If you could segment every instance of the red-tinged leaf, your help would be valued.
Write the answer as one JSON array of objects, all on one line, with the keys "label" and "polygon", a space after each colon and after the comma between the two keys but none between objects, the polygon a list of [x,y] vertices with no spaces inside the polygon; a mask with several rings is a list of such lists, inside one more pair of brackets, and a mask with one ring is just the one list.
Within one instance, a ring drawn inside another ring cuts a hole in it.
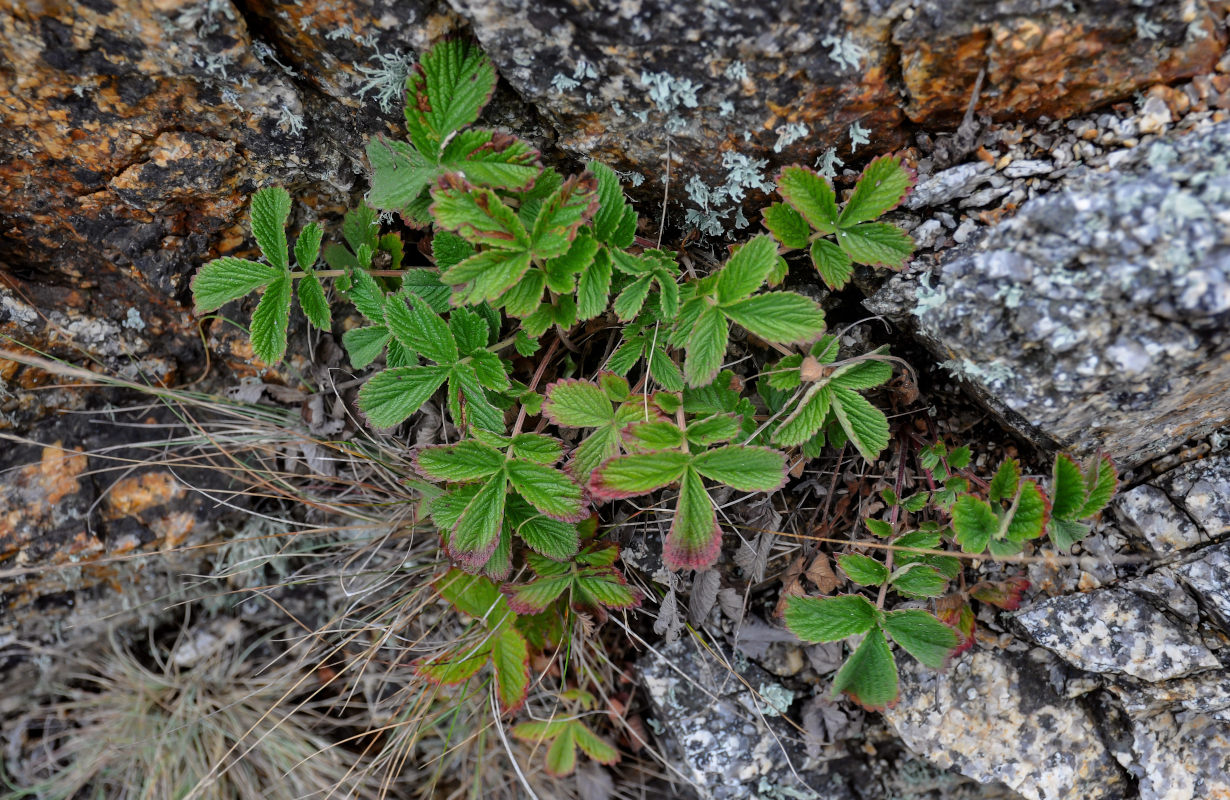
[{"label": "red-tinged leaf", "polygon": [[598,179],[588,171],[578,176],[571,177],[540,206],[531,235],[533,252],[538,259],[548,259],[560,256],[567,252],[580,225],[592,216],[598,207]]},{"label": "red-tinged leaf", "polygon": [[664,451],[650,454],[637,454],[613,458],[605,462],[593,472],[588,488],[593,496],[604,499],[622,499],[646,494],[675,482],[683,476],[691,461],[690,455],[679,452]]},{"label": "red-tinged leaf", "polygon": [[591,607],[600,606],[615,609],[625,609],[639,607],[642,598],[641,593],[633,587],[628,586],[622,574],[614,568],[596,568],[579,573],[574,580],[574,604]]},{"label": "red-tinged leaf", "polygon": [[1118,475],[1112,460],[1106,454],[1093,458],[1085,471],[1085,480],[1087,492],[1087,499],[1077,514],[1077,518],[1085,518],[1093,516],[1105,508],[1117,489],[1118,483]]},{"label": "red-tinged leaf", "polygon": [[903,200],[915,183],[914,171],[902,163],[902,156],[885,154],[874,159],[864,168],[855,188],[840,217],[839,223],[842,228],[877,218],[895,207]]},{"label": "red-tinged leaf", "polygon": [[971,495],[965,495],[958,499],[951,509],[953,527],[957,542],[965,552],[977,554],[985,551],[992,538],[998,530],[999,520],[992,509],[985,501]]},{"label": "red-tinged leaf", "polygon": [[693,467],[700,474],[741,491],[756,492],[772,492],[782,487],[786,480],[786,455],[775,449],[759,446],[729,445],[712,449],[697,455],[693,461]]},{"label": "red-tinged leaf", "polygon": [[412,463],[419,474],[430,480],[457,482],[468,482],[488,477],[501,470],[506,457],[497,450],[474,440],[466,440],[454,445],[425,447],[418,450],[412,455]]},{"label": "red-tinged leaf", "polygon": [[599,385],[586,381],[574,379],[563,379],[550,384],[546,390],[546,400],[543,406],[543,412],[554,425],[582,428],[595,428],[611,423],[615,418],[615,413],[610,399]]},{"label": "red-tinged leaf", "polygon": [[1030,587],[1030,582],[1022,577],[1016,577],[1002,581],[983,581],[970,588],[969,593],[972,598],[997,606],[1002,609],[1011,611],[1019,608],[1024,592]]},{"label": "red-tinged leaf", "polygon": [[1020,542],[1040,537],[1046,528],[1050,515],[1049,500],[1033,480],[1022,482],[1019,488],[1019,495],[1010,510],[1004,528],[1004,534],[1009,541]]},{"label": "red-tinged leaf", "polygon": [[825,598],[788,597],[784,617],[787,627],[801,639],[810,642],[826,642],[837,641],[852,635],[867,632],[876,622],[877,608],[862,596],[854,594]]},{"label": "red-tinged leaf", "polygon": [[582,497],[581,488],[561,470],[520,459],[513,459],[508,462],[505,468],[509,483],[524,499],[541,512],[550,517],[567,522],[577,522],[588,516]]},{"label": "red-tinged leaf", "polygon": [[491,644],[491,658],[496,674],[496,694],[503,713],[510,715],[516,712],[524,703],[530,683],[528,646],[524,636],[512,625],[504,625],[494,632]]},{"label": "red-tinged leaf", "polygon": [[958,593],[941,598],[936,603],[938,619],[956,630],[961,640],[950,656],[954,658],[969,649],[974,644],[974,632],[976,627],[975,618],[971,605],[966,601],[963,595]]},{"label": "red-tinged leaf", "polygon": [[884,626],[896,643],[923,664],[934,669],[941,669],[961,641],[958,633],[928,612],[920,609],[905,609],[886,612]]},{"label": "red-tinged leaf", "polygon": [[472,569],[480,569],[491,556],[498,543],[507,495],[506,482],[501,474],[489,479],[467,504],[449,535],[449,553],[457,560]]},{"label": "red-tinged leaf", "polygon": [[504,598],[495,584],[484,577],[467,574],[457,569],[451,569],[433,583],[437,592],[460,612],[475,618],[486,620],[488,627],[501,624],[511,615]]},{"label": "red-tinged leaf", "polygon": [[608,766],[617,763],[620,759],[618,751],[604,739],[596,735],[582,721],[576,720],[574,728],[574,734],[576,745],[588,756],[594,761]]},{"label": "red-tinged leaf", "polygon": [[1003,462],[990,482],[988,490],[988,498],[992,504],[1004,500],[1011,500],[1016,494],[1020,481],[1021,474],[1019,462],[1014,458],[1008,458]]},{"label": "red-tinged leaf", "polygon": [[1077,518],[1087,496],[1087,490],[1082,473],[1078,465],[1067,455],[1061,453],[1056,456],[1053,468],[1052,497],[1052,512],[1055,519],[1065,520]]},{"label": "red-tinged leaf", "polygon": [[705,569],[715,562],[720,551],[721,541],[721,530],[717,523],[712,502],[703,485],[703,480],[697,472],[687,466],[680,482],[680,494],[673,522],[663,547],[663,559],[669,569]]},{"label": "red-tinged leaf", "polygon": [[485,643],[477,648],[472,646],[464,647],[427,659],[420,659],[415,662],[415,672],[436,685],[455,685],[465,682],[489,661],[489,645]]},{"label": "red-tinged leaf", "polygon": [[575,770],[576,764],[575,727],[570,725],[562,729],[555,737],[546,755],[546,772],[555,777],[564,777],[571,774]]},{"label": "red-tinged leaf", "polygon": [[778,191],[790,206],[802,215],[813,228],[824,233],[832,233],[836,231],[839,217],[836,204],[836,196],[828,180],[810,168],[799,166],[788,166],[783,169],[777,178]]},{"label": "red-tinged leaf", "polygon": [[571,575],[539,578],[528,584],[516,586],[505,585],[502,589],[506,596],[510,607],[516,614],[525,615],[540,613],[545,610],[563,593],[568,589],[572,582]]}]

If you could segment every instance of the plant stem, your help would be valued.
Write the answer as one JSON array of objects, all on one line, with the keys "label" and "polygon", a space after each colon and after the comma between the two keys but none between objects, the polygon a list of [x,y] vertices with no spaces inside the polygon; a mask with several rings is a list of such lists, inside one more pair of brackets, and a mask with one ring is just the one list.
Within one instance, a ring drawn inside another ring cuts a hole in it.
[{"label": "plant stem", "polygon": [[[528,391],[534,391],[559,344],[559,339],[555,337],[552,341],[546,352],[543,356],[528,386]],[[520,433],[527,415],[526,406],[522,403],[519,409],[518,414],[513,431],[511,435],[515,437]]]},{"label": "plant stem", "polygon": [[[898,458],[899,462],[895,482],[894,491],[899,501],[905,478],[906,450],[906,436],[899,436]],[[890,582],[887,578],[881,585],[876,603],[877,609],[882,609],[886,600],[887,590]],[[890,522],[895,535],[901,507],[899,502],[892,507]],[[890,577],[892,573],[895,550],[889,549],[885,561],[886,568]]]}]

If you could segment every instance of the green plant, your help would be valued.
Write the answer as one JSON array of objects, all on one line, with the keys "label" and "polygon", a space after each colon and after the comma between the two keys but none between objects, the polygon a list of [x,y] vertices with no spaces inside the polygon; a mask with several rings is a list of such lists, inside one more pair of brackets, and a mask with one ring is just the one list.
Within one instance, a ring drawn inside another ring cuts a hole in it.
[{"label": "green plant", "polygon": [[[530,146],[504,133],[473,127],[495,87],[495,70],[473,44],[452,38],[426,52],[407,82],[406,142],[377,138],[366,148],[373,175],[369,203],[345,215],[341,242],[323,248],[328,270],[313,271],[322,239],[317,223],[305,226],[295,246],[297,271],[291,272],[284,231],[292,204],[283,189],[262,189],[252,198],[252,228],[267,263],[224,257],[204,266],[192,285],[199,311],[210,311],[262,288],[251,326],[254,352],[270,364],[284,355],[293,286],[310,324],[327,330],[333,321],[322,277],[364,320],[341,336],[355,370],[372,369],[358,395],[358,406],[372,428],[395,428],[440,394],[459,441],[415,450],[413,486],[455,567],[436,577],[435,590],[468,623],[460,640],[414,661],[417,677],[464,693],[478,675],[488,675],[501,710],[512,714],[531,698],[530,658],[560,655],[560,678],[578,674],[589,622],[638,605],[642,598],[617,567],[618,549],[601,539],[596,504],[659,492],[673,509],[662,555],[669,569],[705,569],[716,563],[723,539],[712,496],[715,484],[738,492],[771,493],[784,485],[791,467],[847,443],[870,463],[889,446],[893,431],[885,414],[863,395],[891,380],[895,360],[884,347],[844,358],[816,300],[782,288],[792,250],[805,250],[827,286],[838,290],[850,281],[856,264],[900,269],[913,250],[908,235],[878,218],[901,202],[914,182],[900,156],[881,156],[866,166],[843,206],[829,180],[806,167],[785,167],[777,178],[781,198],[763,212],[768,231],[732,249],[724,264],[701,276],[681,269],[678,253],[637,244],[637,218],[612,170],[595,162],[568,178],[541,164]],[[1084,520],[1106,503],[1109,462],[1089,468],[1078,491],[1068,462],[1057,464],[1053,503],[1011,463],[978,495],[970,493],[969,450],[936,445],[921,454],[932,490],[902,499],[886,492],[892,519],[866,521],[889,554],[883,562],[855,551],[837,560],[846,578],[879,593],[874,602],[861,594],[788,600],[786,624],[810,642],[864,636],[834,684],[868,707],[884,707],[898,696],[890,639],[928,666],[939,666],[970,637],[963,610],[940,617],[921,609],[885,609],[888,592],[911,601],[941,597],[962,566],[945,544],[999,556],[1014,553],[1046,528],[1061,546],[1080,538]],[[575,766],[576,748],[602,762],[613,754],[574,714],[514,727],[514,737],[548,746],[547,771],[564,775]],[[734,325],[781,355],[750,384],[724,367]],[[432,268],[407,267],[400,234],[381,232],[379,211],[397,215],[410,228],[430,228]],[[622,323],[618,345],[605,356],[581,345],[602,320]],[[1009,604],[1020,588],[990,586],[966,595]],[[904,514],[929,514],[907,529]]]},{"label": "green plant", "polygon": [[[1049,533],[1055,546],[1065,550],[1089,531],[1085,520],[1099,513],[1109,502],[1118,480],[1109,457],[1093,457],[1083,472],[1063,453],[1056,457],[1050,496],[1033,480],[1022,480],[1019,461],[1007,458],[981,492],[969,493],[970,479],[952,473],[966,470],[970,460],[969,448],[948,449],[942,439],[920,452],[920,462],[930,484],[944,487],[899,499],[895,489],[884,489],[882,497],[891,510],[891,520],[865,519],[866,529],[884,543],[885,561],[857,553],[842,554],[837,559],[840,570],[851,583],[877,591],[876,602],[856,593],[824,598],[792,597],[787,600],[785,622],[804,641],[834,642],[856,635],[864,636],[833,679],[833,693],[845,692],[866,708],[883,709],[898,698],[898,675],[888,638],[929,668],[941,668],[948,658],[972,644],[974,619],[970,598],[1015,610],[1028,583],[1022,579],[982,583],[937,600],[938,614],[916,609],[884,611],[888,591],[907,599],[940,598],[961,571],[960,559],[942,549],[952,543],[967,555],[980,556],[989,548],[995,558],[1009,558],[1021,552],[1025,543]],[[928,516],[908,528],[904,523],[908,514]]]}]

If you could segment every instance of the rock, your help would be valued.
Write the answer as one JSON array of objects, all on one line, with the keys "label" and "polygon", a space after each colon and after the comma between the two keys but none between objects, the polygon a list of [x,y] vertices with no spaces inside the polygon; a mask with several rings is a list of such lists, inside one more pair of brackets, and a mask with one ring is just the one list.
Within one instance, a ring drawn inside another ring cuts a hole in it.
[{"label": "rock", "polygon": [[1225,632],[1230,633],[1230,544],[1223,544],[1203,552],[1200,558],[1176,568],[1175,573],[1191,590],[1198,598],[1205,609],[1220,625]]},{"label": "rock", "polygon": [[1167,491],[1181,502],[1184,508],[1209,537],[1216,537],[1230,532],[1230,453],[1198,460],[1164,475]]},{"label": "rock", "polygon": [[1230,796],[1230,722],[1197,712],[1182,711],[1155,713],[1141,716],[1133,720],[1133,749],[1140,762],[1127,767],[1138,777],[1140,800],[1227,800]]},{"label": "rock", "polygon": [[1169,609],[1186,621],[1195,625],[1199,619],[1199,609],[1193,597],[1185,591],[1176,578],[1172,567],[1163,567],[1143,577],[1124,582],[1123,587],[1138,594],[1149,596],[1157,600],[1161,607]]},{"label": "rock", "polygon": [[1221,662],[1201,642],[1199,637],[1180,628],[1144,600],[1124,589],[1113,588],[1076,595],[1069,595],[1047,599],[1017,613],[1016,619],[1029,637],[1075,666],[1090,673],[1125,675],[1147,681],[1171,680],[1193,672],[1219,667]]},{"label": "rock", "polygon": [[908,209],[915,210],[944,204],[956,198],[966,196],[982,183],[989,179],[993,167],[982,161],[974,161],[945,169],[936,174],[920,178],[914,189],[906,199],[903,205]]},{"label": "rock", "polygon": [[1124,797],[1128,786],[1099,737],[1092,720],[1079,704],[1060,697],[1044,678],[1039,679],[1037,666],[1005,652],[977,649],[961,656],[945,671],[929,671],[907,656],[897,659],[901,675],[901,700],[884,715],[908,747],[945,769],[951,767],[982,782],[1000,781],[1029,800],[1056,800],[1079,797],[1083,800],[1107,800]]},{"label": "rock", "polygon": [[668,733],[670,742],[687,777],[714,799],[750,797],[762,781],[777,783],[794,791],[813,792],[839,800],[856,800],[861,796],[850,787],[850,778],[836,769],[805,773],[802,786],[792,775],[786,760],[797,760],[804,754],[790,728],[779,719],[777,708],[766,714],[766,702],[751,695],[742,680],[766,698],[785,692],[780,701],[787,707],[794,696],[765,671],[749,664],[737,674],[686,637],[647,655],[640,661],[640,671],[657,719]]},{"label": "rock", "polygon": [[1178,508],[1166,493],[1152,485],[1145,484],[1120,494],[1115,499],[1114,504],[1120,518],[1126,524],[1128,529],[1144,537],[1152,548],[1159,553],[1166,554],[1196,546],[1205,538],[1202,532],[1182,510]]},{"label": "rock", "polygon": [[1230,323],[1230,250],[1218,221],[1230,204],[1230,124],[1221,123],[1181,138],[1167,139],[1139,149],[1135,162],[1109,173],[1086,172],[1065,182],[1059,191],[1027,200],[1016,217],[997,226],[971,248],[949,252],[928,276],[896,275],[866,305],[918,330],[919,337],[1005,422],[1040,444],[1090,453],[1105,449],[1123,466],[1137,465],[1230,421],[1230,405],[1209,400],[1230,394],[1230,340],[1215,333]]}]

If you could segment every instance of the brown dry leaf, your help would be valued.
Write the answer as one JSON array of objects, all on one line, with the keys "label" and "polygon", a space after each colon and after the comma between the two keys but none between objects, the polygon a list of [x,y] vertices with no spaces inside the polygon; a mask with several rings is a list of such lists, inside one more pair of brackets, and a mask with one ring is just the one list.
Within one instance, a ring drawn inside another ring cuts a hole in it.
[{"label": "brown dry leaf", "polygon": [[821,551],[815,557],[806,571],[806,576],[817,588],[821,595],[830,595],[842,582],[832,569],[829,557]]},{"label": "brown dry leaf", "polygon": [[804,572],[805,558],[800,554],[791,563],[782,576],[783,587],[780,594],[778,603],[775,609],[775,615],[780,617],[784,614],[787,597],[801,597],[805,595],[801,579]]},{"label": "brown dry leaf", "polygon": [[689,598],[688,620],[695,627],[700,627],[709,616],[718,598],[718,594],[721,587],[720,575],[716,570],[710,569],[697,574],[694,578]]}]

